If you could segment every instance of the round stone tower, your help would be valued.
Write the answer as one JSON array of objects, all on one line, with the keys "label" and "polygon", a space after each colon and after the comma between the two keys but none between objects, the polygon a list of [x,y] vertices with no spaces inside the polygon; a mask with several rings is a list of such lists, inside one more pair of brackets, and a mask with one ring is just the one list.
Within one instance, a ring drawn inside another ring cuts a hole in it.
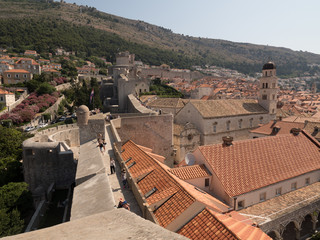
[{"label": "round stone tower", "polygon": [[273,62],[269,62],[265,64],[264,63],[262,70],[262,76],[260,79],[260,83],[259,96],[258,100],[259,104],[269,112],[269,114],[276,114],[277,97],[278,89],[279,91],[278,83],[278,79],[276,75],[276,66]]},{"label": "round stone tower", "polygon": [[77,112],[77,120],[78,126],[86,126],[88,124],[89,112],[90,112],[88,107],[84,105],[80,105],[82,106],[78,107],[76,114]]}]

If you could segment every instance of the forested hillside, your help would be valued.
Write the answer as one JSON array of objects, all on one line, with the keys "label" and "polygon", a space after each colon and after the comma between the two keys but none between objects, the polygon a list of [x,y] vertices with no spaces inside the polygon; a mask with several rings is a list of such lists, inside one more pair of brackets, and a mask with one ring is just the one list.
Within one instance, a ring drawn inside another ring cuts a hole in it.
[{"label": "forested hillside", "polygon": [[215,65],[238,70],[244,73],[261,72],[261,66],[267,61],[275,61],[278,67],[278,74],[284,76],[292,75],[297,76],[308,72],[313,73],[320,69],[316,67],[311,69],[310,64],[320,64],[320,55],[282,48],[244,43],[238,43],[222,40],[191,37],[173,33],[168,29],[146,23],[142,21],[127,19],[101,12],[92,7],[57,2],[29,0],[0,0],[0,46],[7,47],[13,47],[15,51],[22,51],[26,49],[34,49],[38,51],[52,51],[56,47],[60,46],[72,51],[76,51],[78,55],[89,55],[105,56],[108,60],[113,61],[114,54],[119,51],[128,50],[136,55],[138,59],[150,64],[158,65],[165,63],[173,67],[188,68],[193,65]]}]

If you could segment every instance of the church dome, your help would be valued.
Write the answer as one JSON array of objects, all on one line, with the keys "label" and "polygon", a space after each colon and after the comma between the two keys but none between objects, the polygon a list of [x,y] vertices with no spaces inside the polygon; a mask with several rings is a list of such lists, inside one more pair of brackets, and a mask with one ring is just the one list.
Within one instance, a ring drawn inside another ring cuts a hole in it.
[{"label": "church dome", "polygon": [[276,65],[272,62],[267,62],[269,63],[265,63],[263,66],[262,70],[267,70],[276,69]]}]

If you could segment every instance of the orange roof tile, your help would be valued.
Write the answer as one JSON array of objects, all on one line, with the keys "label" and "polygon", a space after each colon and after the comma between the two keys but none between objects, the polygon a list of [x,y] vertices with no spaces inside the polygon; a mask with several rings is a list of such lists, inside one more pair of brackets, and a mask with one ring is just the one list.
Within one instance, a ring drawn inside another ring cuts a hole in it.
[{"label": "orange roof tile", "polygon": [[4,72],[5,73],[30,73],[26,70],[22,69],[11,69]]},{"label": "orange roof tile", "polygon": [[183,180],[198,178],[208,177],[211,176],[211,175],[206,168],[205,165],[201,164],[203,165],[196,165],[183,167],[170,169],[169,171],[173,174],[177,176],[179,178]]},{"label": "orange roof tile", "polygon": [[196,240],[211,239],[223,239],[234,240],[241,239],[236,236],[219,221],[208,209],[205,209],[201,212],[185,225],[176,233],[178,233],[190,239]]},{"label": "orange roof tile", "polygon": [[272,184],[301,175],[305,173],[319,169],[320,151],[319,153],[320,144],[310,135],[303,131],[297,136],[290,134],[239,141],[235,141],[232,146],[225,147],[221,144],[202,146],[198,148],[207,162],[211,167],[223,186],[227,194],[231,197],[240,195]]},{"label": "orange roof tile", "polygon": [[[201,221],[211,227],[201,228],[201,235],[194,235],[203,237],[200,239],[242,239],[235,237],[243,230],[234,229],[235,233],[228,229],[227,225],[218,220],[215,216],[216,213],[210,210],[211,209],[219,212],[223,212],[217,206],[223,206],[224,210],[229,207],[205,192],[195,190],[195,187],[177,178],[169,172],[170,168],[154,159],[148,152],[150,149],[143,147],[142,148],[129,140],[122,147],[121,156],[125,163],[132,178],[135,179],[139,189],[149,205],[154,204],[155,210],[152,212],[160,226],[166,227],[171,223],[182,213],[197,201],[204,204],[204,208],[207,207],[206,212],[203,216],[198,216],[199,220],[192,216],[188,219],[192,219],[180,230],[182,235],[191,233],[187,226],[191,222],[197,224]],[[257,240],[270,238],[264,238],[266,235],[259,229],[251,227],[244,232],[249,236],[256,232]],[[158,188],[152,195],[145,196],[154,187]],[[223,236],[232,236],[235,238],[226,238]],[[213,238],[213,236],[221,236],[218,238]],[[244,229],[246,224],[242,223]],[[156,206],[157,201],[160,205]],[[158,202],[162,200],[165,202]]]},{"label": "orange roof tile", "polygon": [[15,93],[12,93],[6,90],[0,88],[0,94],[7,94],[12,95]]},{"label": "orange roof tile", "polygon": [[[279,121],[270,121],[269,123],[265,124],[262,126],[250,131],[249,132],[262,134],[269,135],[290,134],[291,129],[294,128],[298,128],[302,129],[304,127],[304,123],[289,122]],[[281,129],[277,132],[274,132],[273,128],[275,127],[279,127]]]},{"label": "orange roof tile", "polygon": [[180,190],[165,202],[161,205],[154,211],[154,215],[155,215],[159,223],[162,227],[165,227],[170,223],[189,207],[189,206],[195,202],[194,198],[189,195],[186,191]]}]

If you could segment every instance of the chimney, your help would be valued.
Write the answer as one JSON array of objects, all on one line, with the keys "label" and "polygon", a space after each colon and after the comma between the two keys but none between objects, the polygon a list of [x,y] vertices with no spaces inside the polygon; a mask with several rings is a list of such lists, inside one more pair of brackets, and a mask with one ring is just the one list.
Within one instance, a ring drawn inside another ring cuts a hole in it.
[{"label": "chimney", "polygon": [[232,145],[233,137],[229,136],[226,136],[222,137],[223,142],[223,146],[231,146]]},{"label": "chimney", "polygon": [[299,128],[292,128],[290,132],[295,136],[298,136],[301,131],[301,129]]},{"label": "chimney", "polygon": [[272,130],[272,133],[270,134],[275,135],[280,131],[281,127],[278,126],[274,126]]}]

